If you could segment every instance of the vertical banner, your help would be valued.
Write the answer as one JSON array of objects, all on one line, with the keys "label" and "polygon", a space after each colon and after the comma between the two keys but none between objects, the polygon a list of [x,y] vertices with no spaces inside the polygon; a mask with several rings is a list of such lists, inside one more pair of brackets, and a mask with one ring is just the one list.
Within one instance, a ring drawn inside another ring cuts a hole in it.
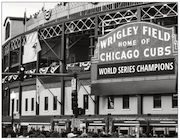
[{"label": "vertical banner", "polygon": [[37,55],[40,50],[41,52],[41,48],[38,38],[38,32],[32,32],[34,33],[27,34],[26,37],[26,42],[24,46],[23,53],[23,58],[22,62],[23,64],[32,62],[37,61]]}]

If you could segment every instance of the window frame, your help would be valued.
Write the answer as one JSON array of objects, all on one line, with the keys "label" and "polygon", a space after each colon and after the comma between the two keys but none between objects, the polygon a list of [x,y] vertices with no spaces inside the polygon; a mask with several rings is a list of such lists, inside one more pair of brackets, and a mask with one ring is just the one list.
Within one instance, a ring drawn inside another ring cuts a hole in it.
[{"label": "window frame", "polygon": [[47,111],[48,109],[48,97],[44,97],[44,110]]},{"label": "window frame", "polygon": [[10,36],[10,22],[8,22],[5,29],[5,40],[7,40]]},{"label": "window frame", "polygon": [[16,110],[18,113],[19,107],[19,100],[17,98],[16,103]]},{"label": "window frame", "polygon": [[178,108],[178,94],[172,94],[172,108]]},{"label": "window frame", "polygon": [[129,95],[124,95],[122,98],[122,108],[125,109],[129,109],[130,105],[130,99]]},{"label": "window frame", "polygon": [[153,108],[158,109],[156,108],[161,108],[162,106],[162,102],[161,95],[154,95],[153,98]]},{"label": "window frame", "polygon": [[25,111],[28,111],[28,98],[25,98]]},{"label": "window frame", "polygon": [[31,98],[31,111],[34,111],[34,98]]},{"label": "window frame", "polygon": [[85,109],[89,109],[89,97],[86,93],[84,96],[83,94],[83,108]]},{"label": "window frame", "polygon": [[57,110],[57,96],[53,96],[53,110]]}]

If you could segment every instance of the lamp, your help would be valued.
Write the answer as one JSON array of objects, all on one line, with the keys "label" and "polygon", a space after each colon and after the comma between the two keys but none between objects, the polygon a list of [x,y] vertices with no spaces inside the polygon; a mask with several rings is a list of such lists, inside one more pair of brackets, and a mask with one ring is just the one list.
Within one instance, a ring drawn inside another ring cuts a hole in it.
[{"label": "lamp", "polygon": [[11,116],[12,114],[11,125],[13,129],[13,125],[14,115],[14,99],[16,98],[16,94],[14,92],[13,90],[10,97],[12,101],[12,107],[11,112],[12,110]]}]

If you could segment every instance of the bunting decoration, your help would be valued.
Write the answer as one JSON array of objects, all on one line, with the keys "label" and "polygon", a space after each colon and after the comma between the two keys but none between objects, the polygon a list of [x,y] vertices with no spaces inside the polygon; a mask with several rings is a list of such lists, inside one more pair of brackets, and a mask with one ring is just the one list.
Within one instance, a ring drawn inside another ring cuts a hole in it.
[{"label": "bunting decoration", "polygon": [[13,77],[13,75],[11,75],[8,77],[8,81],[12,81],[11,80]]},{"label": "bunting decoration", "polygon": [[[34,74],[36,71],[36,69],[32,69],[32,70],[25,71],[25,73],[30,74]],[[29,77],[32,77],[32,75],[29,75]],[[25,78],[28,76],[26,75],[27,76],[23,78]]]},{"label": "bunting decoration", "polygon": [[39,71],[41,74],[46,74],[49,68],[50,67],[43,67],[45,68],[40,68]]},{"label": "bunting decoration", "polygon": [[8,78],[8,76],[6,76],[2,79],[2,83],[6,83],[6,81]]},{"label": "bunting decoration", "polygon": [[50,68],[50,72],[52,73],[56,73],[55,72],[59,67],[59,65],[55,66],[53,66]]},{"label": "bunting decoration", "polygon": [[4,71],[4,72],[8,71],[9,67],[6,67]]},{"label": "bunting decoration", "polygon": [[84,71],[89,71],[91,66],[91,62],[89,61],[85,62],[80,62],[67,64],[66,69],[68,69],[70,67],[75,67],[76,66],[83,67]]},{"label": "bunting decoration", "polygon": [[13,80],[17,80],[18,76],[19,75],[13,75]]},{"label": "bunting decoration", "polygon": [[[44,74],[49,73],[53,73],[51,74],[58,72],[59,72],[60,65],[54,64],[55,65],[51,65],[47,67],[43,67],[39,69],[39,73]],[[87,62],[80,62],[68,64],[67,63],[66,68],[67,70],[70,66],[71,68],[77,66],[82,67],[84,71],[90,71],[91,66],[91,62],[89,61],[85,61]],[[16,81],[18,79],[18,75],[10,75],[8,76],[4,76],[6,77],[2,78],[2,83],[6,83],[7,81],[9,82]],[[36,71],[36,69],[33,69],[25,71],[25,73],[30,74],[34,74]],[[24,78],[34,77],[32,75],[25,75]]]},{"label": "bunting decoration", "polygon": [[90,70],[91,62],[89,61],[85,62],[80,62],[80,65],[79,66],[84,68],[84,71],[86,71]]}]

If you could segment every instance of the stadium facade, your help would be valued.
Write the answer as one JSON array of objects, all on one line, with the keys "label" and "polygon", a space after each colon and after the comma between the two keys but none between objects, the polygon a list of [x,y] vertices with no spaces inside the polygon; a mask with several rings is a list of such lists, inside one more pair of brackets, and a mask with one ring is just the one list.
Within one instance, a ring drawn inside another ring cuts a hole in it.
[{"label": "stadium facade", "polygon": [[[17,73],[17,74],[2,75],[2,120],[3,126],[8,127],[13,123],[14,129],[24,128],[29,130],[32,127],[46,130],[53,129],[60,132],[64,129],[71,129],[75,127],[84,131],[98,131],[103,129],[107,132],[112,132],[117,131],[120,133],[134,135],[138,136],[143,133],[177,135],[178,129],[178,107],[177,102],[178,96],[177,92],[178,52],[177,40],[178,28],[178,4],[174,2],[98,2],[94,3],[90,2],[63,2],[58,4],[52,9],[46,10],[43,8],[33,15],[27,18],[7,17],[4,22],[5,32],[5,42],[2,46],[2,73]],[[52,75],[55,74],[62,74],[77,72],[77,81],[78,99],[78,107],[85,109],[85,114],[79,115],[78,118],[74,118],[72,107],[71,93],[74,87],[73,81],[73,77]],[[25,68],[25,73],[32,73],[32,75],[25,75],[22,81],[19,80],[17,71],[21,65]],[[53,74],[50,76],[41,76],[33,75],[34,73],[47,74]],[[10,98],[12,93],[15,93],[15,99]]]}]

